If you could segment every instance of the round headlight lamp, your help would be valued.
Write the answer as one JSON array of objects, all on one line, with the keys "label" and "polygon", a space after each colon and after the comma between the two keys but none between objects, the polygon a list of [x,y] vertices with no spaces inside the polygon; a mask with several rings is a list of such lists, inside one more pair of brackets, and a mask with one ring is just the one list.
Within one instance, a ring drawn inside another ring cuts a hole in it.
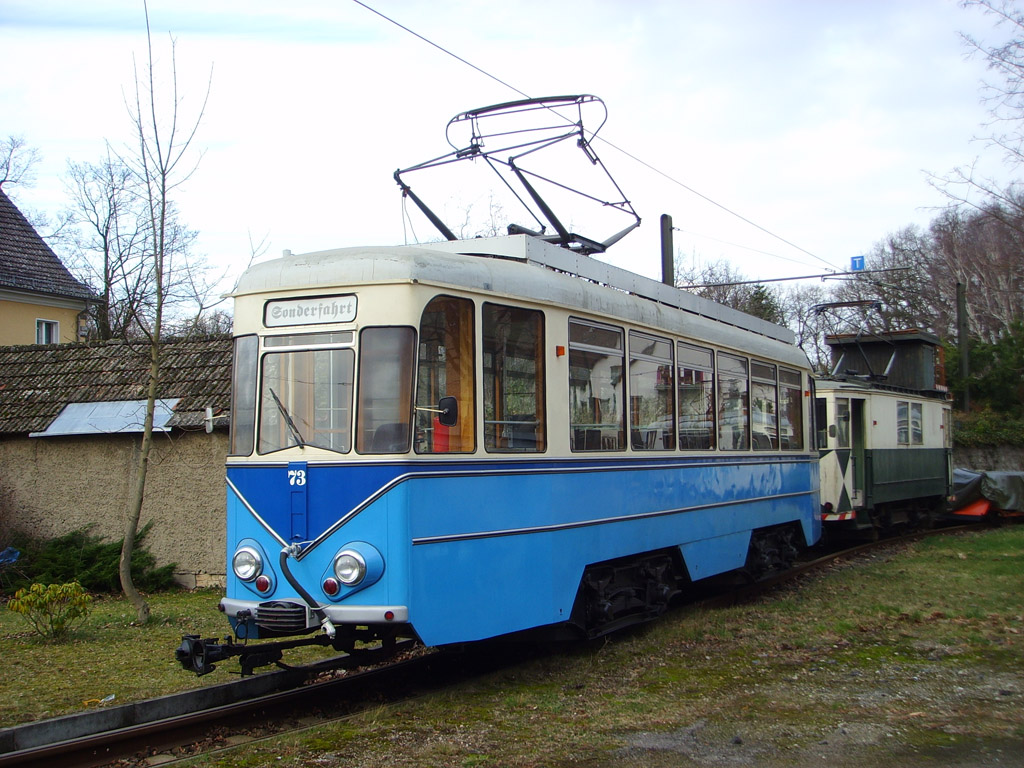
[{"label": "round headlight lamp", "polygon": [[334,573],[339,581],[346,586],[354,586],[360,583],[366,575],[367,568],[364,557],[355,550],[348,549],[342,551],[336,556],[333,566]]},{"label": "round headlight lamp", "polygon": [[237,550],[232,559],[232,569],[237,578],[245,582],[250,582],[257,578],[263,571],[263,563],[262,556],[254,547],[244,546]]}]

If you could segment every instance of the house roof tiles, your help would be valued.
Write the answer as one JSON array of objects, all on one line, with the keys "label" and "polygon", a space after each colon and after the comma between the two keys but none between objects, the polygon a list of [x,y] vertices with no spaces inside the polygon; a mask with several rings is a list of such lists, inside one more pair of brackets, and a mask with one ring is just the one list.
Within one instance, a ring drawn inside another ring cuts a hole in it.
[{"label": "house roof tiles", "polygon": [[74,277],[4,192],[0,188],[0,287],[85,300],[95,298],[93,291]]},{"label": "house roof tiles", "polygon": [[[68,403],[79,402],[138,400],[146,398],[149,366],[149,346],[131,345],[119,340],[88,344],[12,346],[0,347],[0,434],[21,434],[43,431]],[[174,339],[163,342],[162,381],[157,393],[159,398],[181,398],[168,425],[181,428],[202,428],[206,407],[213,408],[216,426],[226,424],[230,406],[232,340],[227,334],[185,339]]]}]

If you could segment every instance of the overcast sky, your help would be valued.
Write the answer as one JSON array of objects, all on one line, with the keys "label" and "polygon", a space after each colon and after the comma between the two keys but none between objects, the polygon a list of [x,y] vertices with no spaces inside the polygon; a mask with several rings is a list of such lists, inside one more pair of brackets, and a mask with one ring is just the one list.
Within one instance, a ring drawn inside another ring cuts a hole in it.
[{"label": "overcast sky", "polygon": [[[644,223],[601,258],[652,277],[660,277],[659,215],[672,214],[677,252],[685,265],[725,258],[749,278],[770,279],[849,268],[850,259],[903,225],[927,223],[943,199],[928,185],[926,171],[942,174],[977,157],[986,113],[979,99],[985,62],[966,58],[958,32],[995,39],[991,18],[949,0],[502,0],[367,0],[367,5],[529,96],[593,93],[606,103],[609,117],[594,146]],[[204,151],[196,172],[176,196],[186,222],[200,233],[197,250],[212,262],[237,268],[249,259],[250,240],[267,240],[267,256],[355,245],[385,245],[439,237],[418,214],[405,226],[394,171],[449,152],[444,127],[454,114],[521,95],[351,0],[150,0],[150,15],[159,68],[170,65],[169,34],[175,38],[183,116],[193,118],[212,76],[211,93],[195,144]],[[119,147],[132,137],[123,95],[134,87],[133,62],[145,56],[143,4],[135,0],[0,0],[0,136],[19,135],[43,154],[34,188],[10,188],[20,206],[53,214],[68,201],[61,182],[67,161],[99,161],[107,140]],[[491,191],[479,174],[436,184],[424,172],[409,179],[416,191],[457,225],[468,207],[483,214]],[[603,237],[626,224],[615,217],[592,226],[584,213],[560,213],[585,235]],[[529,226],[533,222],[506,206],[507,218]]]}]

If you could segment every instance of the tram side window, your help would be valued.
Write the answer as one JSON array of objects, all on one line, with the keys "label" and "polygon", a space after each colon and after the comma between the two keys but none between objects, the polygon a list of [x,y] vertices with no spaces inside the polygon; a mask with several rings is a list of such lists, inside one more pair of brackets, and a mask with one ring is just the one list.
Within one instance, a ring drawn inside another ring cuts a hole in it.
[{"label": "tram side window", "polygon": [[232,374],[230,442],[230,451],[232,455],[248,455],[252,452],[255,433],[256,405],[256,388],[258,364],[258,337],[254,335],[235,337]]},{"label": "tram side window", "polygon": [[571,450],[580,451],[621,450],[624,446],[624,332],[618,328],[572,320],[569,325],[570,429]]},{"label": "tram side window", "polygon": [[923,445],[923,421],[922,404],[905,401],[897,401],[897,443],[903,445]]},{"label": "tram side window", "polygon": [[754,450],[775,450],[779,448],[779,433],[777,391],[777,370],[775,365],[754,361],[750,362],[751,385],[751,418],[752,440]]},{"label": "tram side window", "polygon": [[745,358],[719,352],[718,357],[718,423],[719,445],[722,450],[748,450],[750,446],[748,363]]},{"label": "tram side window", "polygon": [[630,355],[629,366],[630,430],[632,448],[638,450],[670,450],[675,448],[673,370],[674,366],[672,341],[631,331],[629,335]]},{"label": "tram side window", "polygon": [[802,450],[804,446],[804,433],[802,376],[800,372],[779,367],[779,404],[780,426],[780,447],[784,450]]},{"label": "tram side window", "polygon": [[484,447],[489,452],[540,452],[546,449],[546,435],[544,387],[544,317],[542,312],[509,306],[485,303],[483,307],[483,367]]},{"label": "tram side window", "polygon": [[835,400],[837,439],[837,448],[850,448],[850,413],[849,398],[837,398]]},{"label": "tram side window", "polygon": [[415,345],[415,330],[408,327],[371,327],[363,330],[360,337],[356,449],[361,453],[401,453],[409,450],[412,406],[412,380]]},{"label": "tram side window", "polygon": [[822,397],[815,398],[815,407],[814,420],[816,432],[816,447],[819,449],[828,449],[827,437],[828,433],[827,422],[827,411],[826,398]]},{"label": "tram side window", "polygon": [[679,342],[677,346],[678,366],[678,435],[679,447],[684,450],[706,450],[715,448],[713,354],[710,350]]},{"label": "tram side window", "polygon": [[[474,380],[474,306],[472,300],[443,296],[433,298],[424,310],[421,320],[419,346],[419,362],[417,375],[415,451],[422,454],[471,452],[475,450],[475,403]],[[441,425],[437,411],[440,400],[445,397],[455,397],[458,404],[458,420],[452,427]]]},{"label": "tram side window", "polygon": [[351,449],[351,413],[354,354],[351,349],[321,349],[317,350],[284,350],[263,355],[258,452],[263,454],[298,445],[312,446],[344,453]]}]

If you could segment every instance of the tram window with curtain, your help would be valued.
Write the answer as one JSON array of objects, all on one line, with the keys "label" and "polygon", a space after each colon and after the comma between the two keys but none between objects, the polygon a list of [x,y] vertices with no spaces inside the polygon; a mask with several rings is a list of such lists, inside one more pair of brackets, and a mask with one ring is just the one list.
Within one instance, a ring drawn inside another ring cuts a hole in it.
[{"label": "tram window with curtain", "polygon": [[629,335],[630,354],[629,365],[630,430],[632,448],[636,450],[671,450],[675,447],[673,371],[674,367],[672,341],[631,331]]},{"label": "tram window with curtain", "polygon": [[718,423],[719,445],[721,450],[749,450],[750,444],[748,362],[745,358],[719,352],[718,359]]},{"label": "tram window with curtain", "polygon": [[784,450],[802,450],[804,446],[804,431],[802,378],[801,372],[779,367],[779,405],[780,427],[780,447]]},{"label": "tram window with curtain", "polygon": [[490,452],[540,452],[546,449],[544,358],[544,317],[542,312],[515,307],[485,303],[482,310],[483,340],[483,374],[484,448]]},{"label": "tram window with curtain", "polygon": [[750,365],[751,393],[751,420],[752,442],[754,450],[777,450],[779,446],[779,436],[777,390],[777,370],[775,365],[751,360]]},{"label": "tram window with curtain", "polygon": [[594,451],[623,450],[625,418],[624,411],[624,372],[625,362],[623,329],[580,321],[571,320],[569,326],[570,430],[570,443],[573,451]]},{"label": "tram window with curtain", "polygon": [[677,346],[678,372],[678,442],[681,450],[708,450],[715,448],[715,427],[713,352],[709,350],[680,342]]},{"label": "tram window with curtain", "polygon": [[[471,300],[447,296],[438,296],[431,300],[424,310],[421,320],[419,344],[419,360],[417,377],[415,431],[415,451],[420,454],[473,452],[475,448],[474,329],[474,306]],[[454,397],[458,405],[458,417],[454,427],[441,424],[439,409],[441,398]]]},{"label": "tram window with curtain", "polygon": [[372,327],[364,329],[360,335],[356,449],[360,453],[403,453],[408,451],[411,437],[410,425],[412,410],[412,380],[416,330],[409,327]]}]

